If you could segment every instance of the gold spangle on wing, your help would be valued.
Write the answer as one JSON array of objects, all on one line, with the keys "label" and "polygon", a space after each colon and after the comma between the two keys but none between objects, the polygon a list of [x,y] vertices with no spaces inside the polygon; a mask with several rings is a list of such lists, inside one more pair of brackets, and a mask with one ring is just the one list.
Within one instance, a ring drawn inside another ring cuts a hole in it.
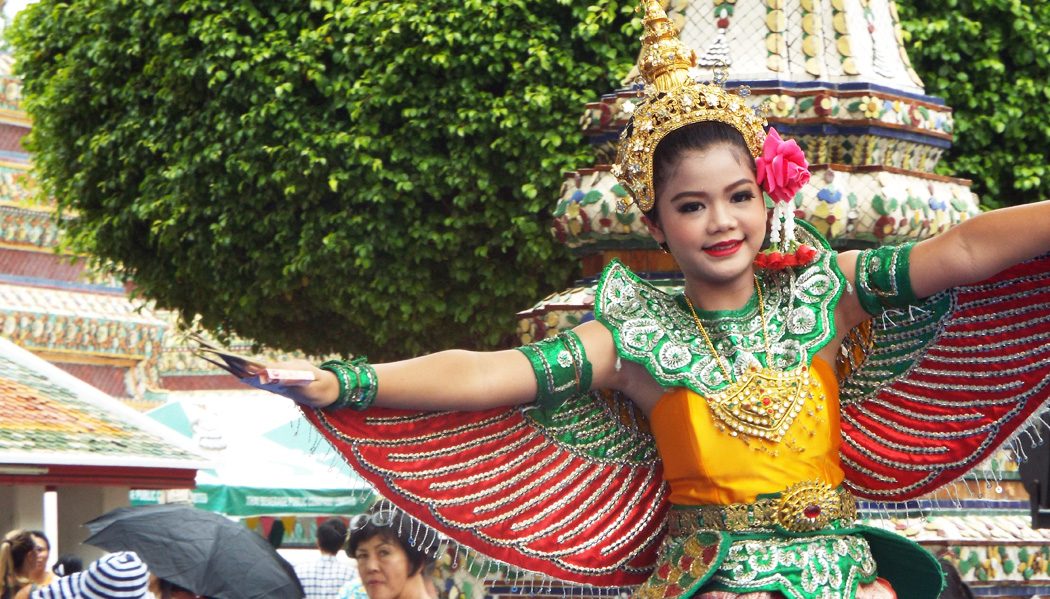
[{"label": "gold spangle on wing", "polygon": [[423,451],[417,448],[408,453],[390,453],[387,457],[392,461],[405,461],[414,462],[424,459],[431,459],[460,453],[472,450],[484,445],[488,445],[498,441],[502,441],[524,432],[528,435],[527,439],[535,437],[535,433],[523,421],[496,434],[469,440],[465,442],[449,445],[438,449]]},{"label": "gold spangle on wing", "polygon": [[[624,533],[613,542],[606,546],[602,551],[602,555],[606,555],[631,542],[639,532],[658,515],[667,495],[667,486],[665,482],[658,478],[654,469],[646,470],[645,486],[657,485],[660,489],[655,500],[648,505],[648,510],[643,518],[638,519],[630,531]],[[657,538],[661,538],[666,528],[666,522],[661,518],[662,523],[658,530],[654,531],[642,545],[646,546]],[[626,512],[618,512],[612,524],[606,527],[606,530],[618,530],[626,518]],[[639,488],[635,488],[636,497],[645,493]]]},{"label": "gold spangle on wing", "polygon": [[[521,538],[525,541],[544,536],[565,526],[569,521],[574,520],[581,514],[587,513],[589,507],[598,501],[612,485],[612,481],[606,477],[596,492],[588,494],[586,500],[581,503],[577,503],[572,513],[555,521],[549,522],[547,526],[534,534]],[[563,499],[542,511],[511,526],[512,530],[519,531],[534,525],[543,520],[547,520],[552,512],[562,508],[567,502],[576,500],[578,497],[572,494],[566,494]],[[618,482],[619,494],[635,479],[632,472],[628,477]],[[564,542],[563,538],[559,536],[559,542]],[[562,535],[567,539],[570,535]]]},{"label": "gold spangle on wing", "polygon": [[[376,467],[373,463],[369,466],[378,472],[399,473],[399,478],[408,479],[425,479],[475,468],[487,462],[493,462],[509,454],[514,456],[514,461],[520,461],[520,449],[527,444],[534,442],[535,437],[530,437],[506,444],[481,457],[479,457],[449,466],[408,472]],[[356,452],[359,444],[354,442],[353,446]]]},{"label": "gold spangle on wing", "polygon": [[[505,473],[497,469],[486,473],[473,475],[465,478],[435,482],[430,485],[430,489],[439,492],[448,491],[465,487],[476,488],[484,481],[503,475]],[[546,448],[537,446],[520,455],[523,460],[527,460],[539,453],[547,451],[547,455],[537,459],[531,466],[519,473],[518,478],[527,479],[537,472],[549,468],[559,454],[549,452]],[[474,501],[503,491],[499,485],[480,485],[481,489],[474,493],[457,496],[456,501]]]},{"label": "gold spangle on wing", "polygon": [[[558,542],[563,543],[584,533],[598,520],[608,515],[608,508],[603,507],[597,511],[592,512],[590,516],[571,529],[562,532],[558,537]],[[603,501],[603,504],[618,503],[622,500],[638,476],[635,471],[630,471],[627,476],[622,479],[618,488],[613,495],[612,501]],[[600,499],[602,494],[595,493],[581,506],[581,510],[585,509]],[[650,469],[645,480],[640,484],[651,484],[652,472]],[[615,544],[609,547],[610,551],[619,545]]]},{"label": "gold spangle on wing", "polygon": [[[541,477],[529,481],[525,484],[514,487],[513,491],[495,501],[477,506],[472,510],[476,514],[482,514],[498,510],[516,502],[538,488],[544,488],[543,492],[538,495],[530,497],[518,504],[508,512],[516,515],[538,503],[544,498],[549,496],[572,484],[589,469],[583,464],[578,464],[569,471],[565,469],[574,461],[571,457],[567,457],[557,468],[544,473]],[[592,479],[595,475],[593,471],[586,475]],[[547,485],[552,479],[556,479],[553,485]]]},{"label": "gold spangle on wing", "polygon": [[[953,431],[943,432],[905,427],[900,423],[865,410],[865,416],[874,421],[892,428],[897,431],[910,434],[916,437],[939,440],[948,440],[965,438],[981,435],[985,433],[995,433],[1002,425],[1010,420],[1022,411],[1024,401],[1028,398],[1015,398],[1016,405],[1010,410],[1002,414],[997,420],[989,422],[981,426],[961,431]],[[988,436],[994,438],[994,434]]]},{"label": "gold spangle on wing", "polygon": [[[862,433],[869,438],[877,441],[883,446],[914,455],[932,455],[945,454],[949,453],[948,449],[942,446],[929,447],[913,445],[907,445],[890,441],[882,436],[872,431],[866,426],[857,421],[855,418],[851,418],[843,420],[851,423],[854,429]],[[864,415],[870,419],[882,423],[888,422],[887,420],[875,417],[872,413],[865,411]],[[902,431],[914,434],[914,429],[901,428]]]},{"label": "gold spangle on wing", "polygon": [[[902,470],[917,472],[931,472],[925,480],[930,480],[942,471],[973,463],[972,455],[980,455],[991,446],[995,437],[989,434],[983,437],[981,445],[969,455],[953,462],[933,464],[914,464],[897,460],[892,460],[874,453],[870,449],[860,446],[850,435],[844,435],[843,440],[872,461],[880,464]],[[889,490],[885,493],[896,495],[914,490],[924,483],[920,481],[907,487]],[[855,484],[852,480],[850,484]]]},{"label": "gold spangle on wing", "polygon": [[[483,429],[497,424],[513,417],[514,413],[510,411],[501,412],[495,416],[486,418],[452,429],[435,433],[410,436],[403,436],[396,439],[384,439],[362,438],[353,437],[339,430],[330,423],[328,413],[321,410],[314,410],[318,417],[326,426],[327,430],[344,442],[361,442],[371,446],[388,447],[394,447],[410,445],[424,442],[444,439],[450,436]],[[371,427],[376,426],[411,423],[417,423],[430,418],[439,418],[448,412],[427,412],[421,417],[402,416],[396,417],[365,417],[365,423]]]},{"label": "gold spangle on wing", "polygon": [[[894,484],[898,482],[897,478],[886,476],[875,472],[858,464],[847,456],[840,456],[840,458],[849,468],[862,473],[869,477],[884,483]],[[853,486],[852,481],[849,486]]]},{"label": "gold spangle on wing", "polygon": [[[927,355],[926,360],[952,362],[957,360],[967,363],[971,360],[980,360],[976,355],[977,351],[973,346],[958,347],[952,346],[943,347],[938,347],[938,354],[934,356]],[[999,350],[1019,346],[1026,346],[1036,342],[1045,342],[1050,336],[1044,333],[1038,333],[1030,335],[1013,335],[1007,340],[990,344],[983,347]],[[980,337],[982,334],[972,336],[968,334],[960,335],[945,333],[941,339]],[[940,354],[961,354],[967,357],[957,358],[948,357]],[[1050,317],[1045,319],[1041,318],[1034,322],[1041,324],[1047,322]],[[1023,356],[1028,357],[1029,352],[1024,352]],[[1026,321],[1027,326],[1033,321]]]},{"label": "gold spangle on wing", "polygon": [[[902,493],[910,492],[929,484],[940,472],[932,471],[924,478],[914,483],[900,488],[890,489],[874,489],[861,484],[856,481],[850,481],[850,488],[867,497],[894,497],[898,496]],[[917,470],[926,470],[924,469],[914,469]]]},{"label": "gold spangle on wing", "polygon": [[[866,401],[864,405],[877,405],[891,412],[910,418],[932,422],[944,423],[945,422],[965,422],[979,420],[983,418],[983,414],[976,412],[958,412],[946,414],[930,414],[923,412],[918,412],[906,408],[894,402],[884,400],[885,399],[873,398]],[[947,448],[939,447],[942,451],[947,451]]]}]

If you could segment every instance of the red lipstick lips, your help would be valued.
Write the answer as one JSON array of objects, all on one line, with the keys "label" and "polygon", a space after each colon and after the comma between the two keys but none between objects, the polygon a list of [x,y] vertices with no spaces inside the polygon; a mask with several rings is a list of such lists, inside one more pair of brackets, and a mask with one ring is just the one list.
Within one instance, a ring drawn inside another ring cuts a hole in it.
[{"label": "red lipstick lips", "polygon": [[703,248],[703,251],[714,257],[722,257],[731,255],[738,251],[742,244],[742,240],[734,240],[732,241],[721,242],[705,248]]}]

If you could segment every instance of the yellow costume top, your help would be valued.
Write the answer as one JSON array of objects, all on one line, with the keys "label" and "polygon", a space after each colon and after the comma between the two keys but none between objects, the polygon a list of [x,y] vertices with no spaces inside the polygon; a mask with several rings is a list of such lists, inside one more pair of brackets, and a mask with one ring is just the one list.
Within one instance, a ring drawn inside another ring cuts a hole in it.
[{"label": "yellow costume top", "polygon": [[752,437],[746,443],[719,430],[710,405],[704,398],[689,389],[678,387],[667,391],[650,413],[650,422],[657,447],[664,465],[664,477],[671,488],[670,502],[687,506],[752,502],[758,495],[776,493],[799,481],[816,480],[837,487],[845,477],[839,463],[839,449],[841,442],[837,380],[831,367],[819,358],[813,358],[812,371],[823,390],[824,400],[808,403],[792,423],[790,432],[794,439],[778,442]]}]

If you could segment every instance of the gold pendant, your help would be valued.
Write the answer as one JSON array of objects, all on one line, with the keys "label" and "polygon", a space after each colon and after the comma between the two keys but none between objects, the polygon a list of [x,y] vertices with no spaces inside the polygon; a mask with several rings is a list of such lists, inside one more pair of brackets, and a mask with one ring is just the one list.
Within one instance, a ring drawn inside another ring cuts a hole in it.
[{"label": "gold pendant", "polygon": [[730,429],[730,436],[745,435],[759,437],[776,442],[781,441],[787,433],[792,423],[807,401],[812,399],[819,390],[818,384],[811,375],[808,366],[802,365],[790,371],[778,371],[767,368],[753,367],[744,373],[741,379],[733,382],[719,393],[707,400],[716,419]]}]

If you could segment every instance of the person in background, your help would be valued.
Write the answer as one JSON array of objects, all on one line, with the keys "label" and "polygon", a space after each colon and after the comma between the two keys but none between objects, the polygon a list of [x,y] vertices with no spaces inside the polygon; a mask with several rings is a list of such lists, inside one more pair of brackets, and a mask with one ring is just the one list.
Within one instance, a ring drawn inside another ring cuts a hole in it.
[{"label": "person in background", "polygon": [[35,567],[37,559],[36,543],[30,531],[15,530],[8,533],[0,543],[0,599],[14,599],[20,590],[29,584],[29,572]]},{"label": "person in background", "polygon": [[322,555],[315,561],[295,566],[295,571],[303,587],[306,599],[335,599],[342,587],[356,578],[354,568],[337,560],[337,554],[345,542],[347,533],[347,526],[340,518],[330,518],[318,526],[316,535],[318,549]]},{"label": "person in background", "polygon": [[92,563],[87,570],[56,578],[52,583],[31,593],[30,599],[146,599],[150,576],[144,563],[132,552],[121,552],[108,555]]},{"label": "person in background", "polygon": [[80,557],[71,553],[61,554],[52,569],[53,573],[58,576],[69,576],[83,570],[83,563]]},{"label": "person in background", "polygon": [[412,543],[410,537],[413,527],[406,515],[399,510],[391,508],[389,503],[381,502],[371,508],[369,514],[356,517],[351,523],[351,530],[346,548],[347,554],[356,560],[360,580],[345,585],[339,593],[338,599],[433,599],[437,590],[432,583],[428,586],[424,574],[432,578],[434,570],[434,559]]},{"label": "person in background", "polygon": [[30,535],[33,541],[36,557],[31,568],[27,568],[28,583],[15,595],[15,599],[28,599],[33,591],[49,584],[55,580],[55,575],[46,569],[50,551],[50,544],[44,533],[40,531],[30,531]]}]

